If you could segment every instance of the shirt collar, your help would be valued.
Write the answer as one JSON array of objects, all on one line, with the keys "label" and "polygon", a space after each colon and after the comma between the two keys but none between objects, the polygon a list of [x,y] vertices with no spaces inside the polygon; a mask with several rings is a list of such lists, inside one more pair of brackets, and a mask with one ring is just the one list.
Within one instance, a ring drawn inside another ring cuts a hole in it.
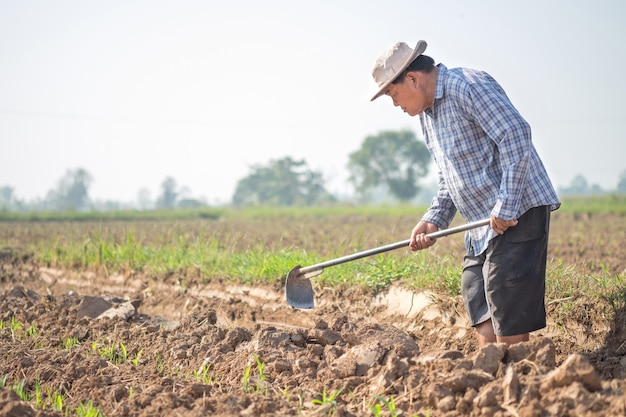
[{"label": "shirt collar", "polygon": [[448,68],[443,64],[441,63],[437,65],[438,70],[437,77],[435,94],[434,99],[437,100],[443,98],[444,92],[444,80],[447,76]]}]

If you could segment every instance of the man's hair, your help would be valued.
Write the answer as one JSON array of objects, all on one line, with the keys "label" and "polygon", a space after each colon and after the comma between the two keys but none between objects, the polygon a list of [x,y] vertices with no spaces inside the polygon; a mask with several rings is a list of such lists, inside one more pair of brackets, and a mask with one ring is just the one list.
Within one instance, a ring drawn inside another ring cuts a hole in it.
[{"label": "man's hair", "polygon": [[392,81],[392,84],[398,84],[403,83],[408,72],[418,72],[431,73],[435,69],[434,60],[430,56],[424,55],[420,55],[415,58],[409,66]]}]

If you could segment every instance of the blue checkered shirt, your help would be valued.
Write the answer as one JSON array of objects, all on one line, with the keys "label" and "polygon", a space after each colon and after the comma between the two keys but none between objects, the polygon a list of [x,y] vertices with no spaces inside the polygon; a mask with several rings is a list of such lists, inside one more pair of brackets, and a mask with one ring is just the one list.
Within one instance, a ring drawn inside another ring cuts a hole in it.
[{"label": "blue checkered shirt", "polygon": [[[493,215],[504,220],[517,219],[530,208],[549,204],[554,211],[560,206],[557,195],[531,139],[531,129],[510,101],[501,86],[487,73],[464,68],[449,69],[439,63],[434,101],[433,106],[419,115],[426,144],[438,168],[439,188],[422,220],[435,224],[441,229],[447,228],[457,211],[468,221],[476,221]],[[468,254],[479,255],[487,248],[488,241],[497,234],[486,226],[468,231],[465,238],[465,244]]]}]

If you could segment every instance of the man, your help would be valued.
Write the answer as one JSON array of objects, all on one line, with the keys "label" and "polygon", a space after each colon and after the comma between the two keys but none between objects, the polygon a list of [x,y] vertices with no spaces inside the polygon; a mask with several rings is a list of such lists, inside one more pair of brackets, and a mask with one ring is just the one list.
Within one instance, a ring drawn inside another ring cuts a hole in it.
[{"label": "man", "polygon": [[399,41],[382,53],[371,72],[379,90],[372,100],[387,94],[407,115],[419,117],[426,144],[439,170],[439,189],[429,208],[412,231],[409,246],[414,251],[428,248],[436,243],[425,235],[447,227],[458,211],[468,222],[490,217],[490,225],[468,231],[465,237],[466,252],[461,280],[463,300],[472,326],[476,329],[479,346],[495,342],[512,344],[529,340],[529,333],[545,327],[545,278],[550,212],[561,206],[552,184],[532,142],[530,127],[512,104],[499,84],[486,72],[463,68],[448,69],[444,64],[435,65],[432,58],[423,54],[427,45],[425,41],[419,41],[414,49]]}]

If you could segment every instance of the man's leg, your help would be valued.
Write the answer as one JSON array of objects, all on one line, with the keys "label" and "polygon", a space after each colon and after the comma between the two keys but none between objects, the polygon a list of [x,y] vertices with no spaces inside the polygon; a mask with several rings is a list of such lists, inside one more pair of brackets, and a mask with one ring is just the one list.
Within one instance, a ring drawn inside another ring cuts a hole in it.
[{"label": "man's leg", "polygon": [[496,342],[496,337],[490,316],[489,309],[485,295],[485,285],[483,277],[483,267],[486,255],[482,254],[477,256],[465,255],[463,269],[461,280],[461,291],[466,309],[469,317],[470,325],[475,328],[479,346],[483,346],[487,344]]},{"label": "man's leg", "polygon": [[497,340],[493,327],[491,320],[488,320],[475,326],[479,347],[483,347],[490,343],[495,343]]},{"label": "man's leg", "polygon": [[484,274],[487,301],[490,307],[491,318],[497,341],[512,344],[529,340],[529,333],[546,326],[546,315],[544,301],[549,222],[550,213],[549,208],[544,206],[531,209],[519,217],[517,226],[509,228],[505,233],[494,238],[489,243],[485,264]]},{"label": "man's leg", "polygon": [[510,345],[522,342],[529,341],[529,333],[519,334],[521,335],[505,336],[496,336],[493,327],[491,319],[486,321],[475,326],[478,341],[480,348],[490,343],[506,343]]},{"label": "man's leg", "polygon": [[509,344],[513,344],[529,340],[529,333],[505,336],[496,336],[494,328],[489,311],[485,296],[485,285],[483,277],[483,267],[485,259],[485,254],[477,256],[465,255],[462,279],[462,292],[466,309],[470,317],[470,321],[475,329],[479,346],[482,347],[490,343],[500,342]]},{"label": "man's leg", "polygon": [[529,333],[525,333],[523,334],[511,336],[497,336],[497,342],[502,343],[506,343],[510,345],[518,343],[523,342],[529,341]]}]

